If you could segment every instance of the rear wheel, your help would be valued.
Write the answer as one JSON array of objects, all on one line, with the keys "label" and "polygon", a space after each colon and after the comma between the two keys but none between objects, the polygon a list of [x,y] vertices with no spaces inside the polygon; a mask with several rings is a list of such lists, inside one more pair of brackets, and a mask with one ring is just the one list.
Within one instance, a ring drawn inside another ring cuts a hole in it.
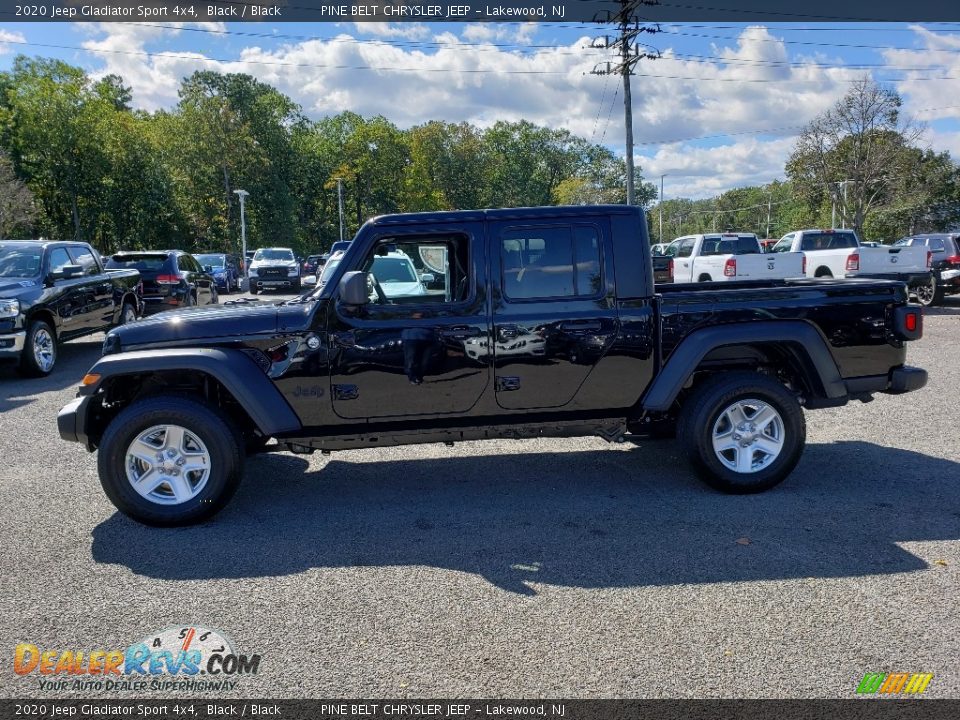
[{"label": "rear wheel", "polygon": [[698,277],[698,282],[711,282],[712,280],[711,276],[707,274],[703,274]]},{"label": "rear wheel", "polygon": [[119,325],[127,325],[137,320],[137,314],[136,309],[132,303],[126,302],[123,306],[120,315]]},{"label": "rear wheel", "polygon": [[686,403],[678,425],[678,440],[687,450],[699,475],[708,485],[723,492],[741,494],[761,492],[777,485],[791,473],[799,460],[805,444],[805,419],[798,401],[781,383],[755,372],[736,372],[721,374],[706,381],[696,389]]},{"label": "rear wheel", "polygon": [[238,487],[242,473],[242,447],[238,432],[218,409],[203,402],[180,396],[158,396],[145,399],[128,406],[110,422],[99,446],[98,467],[101,484],[110,501],[122,512],[135,520],[149,525],[174,526],[197,523],[214,515],[228,502]]},{"label": "rear wheel", "polygon": [[918,303],[924,306],[932,306],[942,304],[945,294],[943,286],[938,280],[936,273],[931,273],[929,282],[915,288],[915,292]]},{"label": "rear wheel", "polygon": [[184,307],[191,307],[196,305],[196,300],[193,294],[193,290],[188,290],[185,296],[183,304]]},{"label": "rear wheel", "polygon": [[833,275],[829,268],[825,267],[821,267],[816,270],[815,277],[818,278],[832,278]]},{"label": "rear wheel", "polygon": [[48,375],[54,368],[57,358],[57,344],[55,332],[47,322],[40,320],[34,320],[29,326],[26,334],[24,347],[21,356],[19,369],[21,374],[30,377],[39,377]]},{"label": "rear wheel", "polygon": [[252,295],[256,295],[259,291],[255,283],[250,283],[249,293]]}]

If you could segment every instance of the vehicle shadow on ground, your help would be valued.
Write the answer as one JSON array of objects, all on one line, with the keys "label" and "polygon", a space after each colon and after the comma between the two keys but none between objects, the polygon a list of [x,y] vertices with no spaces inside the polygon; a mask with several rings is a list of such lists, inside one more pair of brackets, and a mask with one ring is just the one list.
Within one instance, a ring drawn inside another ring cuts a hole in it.
[{"label": "vehicle shadow on ground", "polygon": [[365,463],[333,459],[320,471],[305,473],[306,461],[293,455],[263,456],[250,462],[243,487],[225,511],[203,526],[177,529],[146,528],[116,513],[93,530],[92,554],[95,562],[120,564],[141,575],[170,580],[283,576],[314,568],[417,565],[475,573],[506,590],[533,595],[537,584],[594,588],[847,576],[918,571],[929,565],[897,544],[904,541],[960,539],[960,509],[955,502],[960,463],[858,441],[808,446],[804,462],[782,486],[759,496],[725,496],[696,482],[672,442],[660,442],[629,450],[483,456]]},{"label": "vehicle shadow on ground", "polygon": [[23,377],[17,371],[17,364],[13,362],[0,363],[0,413],[30,404],[34,397],[46,392],[62,390],[71,386],[78,386],[84,375],[100,356],[103,341],[102,336],[94,336],[94,339],[86,338],[61,344],[58,348],[58,356],[56,365],[52,373],[46,377],[38,378]]}]

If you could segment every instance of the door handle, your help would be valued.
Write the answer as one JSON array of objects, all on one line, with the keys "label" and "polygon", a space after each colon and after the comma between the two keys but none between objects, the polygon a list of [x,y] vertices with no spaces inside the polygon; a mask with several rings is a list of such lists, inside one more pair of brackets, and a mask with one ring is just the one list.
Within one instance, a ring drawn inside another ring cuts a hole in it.
[{"label": "door handle", "polygon": [[445,328],[440,331],[440,335],[446,339],[459,340],[463,340],[481,335],[481,329],[471,326],[455,326],[453,327]]},{"label": "door handle", "polygon": [[599,332],[602,328],[602,324],[598,321],[569,321],[561,323],[560,328],[562,331],[573,332]]},{"label": "door handle", "polygon": [[500,340],[509,340],[517,337],[522,333],[519,327],[511,325],[505,325],[498,328],[498,336]]}]

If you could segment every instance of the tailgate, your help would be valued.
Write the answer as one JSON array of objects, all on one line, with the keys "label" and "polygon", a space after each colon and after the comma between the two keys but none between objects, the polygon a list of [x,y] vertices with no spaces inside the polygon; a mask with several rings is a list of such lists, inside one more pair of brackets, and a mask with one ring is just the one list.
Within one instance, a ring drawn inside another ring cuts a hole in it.
[{"label": "tailgate", "polygon": [[928,252],[925,246],[905,246],[901,247],[859,247],[859,273],[894,273],[925,272],[929,267],[927,263]]},{"label": "tailgate", "polygon": [[803,253],[796,252],[788,253],[771,253],[763,255],[738,255],[731,259],[735,262],[736,278],[749,279],[780,279],[802,277],[804,272],[803,263]]}]

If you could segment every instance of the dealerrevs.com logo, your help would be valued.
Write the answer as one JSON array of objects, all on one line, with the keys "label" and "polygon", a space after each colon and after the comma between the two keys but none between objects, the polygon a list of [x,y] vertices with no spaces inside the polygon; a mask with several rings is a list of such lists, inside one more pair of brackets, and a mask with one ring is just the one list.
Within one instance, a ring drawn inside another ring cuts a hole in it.
[{"label": "dealerrevs.com logo", "polygon": [[916,695],[924,693],[934,677],[932,673],[866,673],[857,688],[856,693],[862,695],[871,695],[875,694],[886,695]]},{"label": "dealerrevs.com logo", "polygon": [[119,691],[165,690],[204,691],[233,690],[238,684],[237,676],[255,674],[259,671],[261,656],[257,654],[242,654],[235,651],[232,643],[222,632],[194,625],[170,627],[150,635],[123,650],[42,648],[30,643],[19,643],[14,650],[14,671],[17,675],[39,677],[40,690],[96,690]]}]

